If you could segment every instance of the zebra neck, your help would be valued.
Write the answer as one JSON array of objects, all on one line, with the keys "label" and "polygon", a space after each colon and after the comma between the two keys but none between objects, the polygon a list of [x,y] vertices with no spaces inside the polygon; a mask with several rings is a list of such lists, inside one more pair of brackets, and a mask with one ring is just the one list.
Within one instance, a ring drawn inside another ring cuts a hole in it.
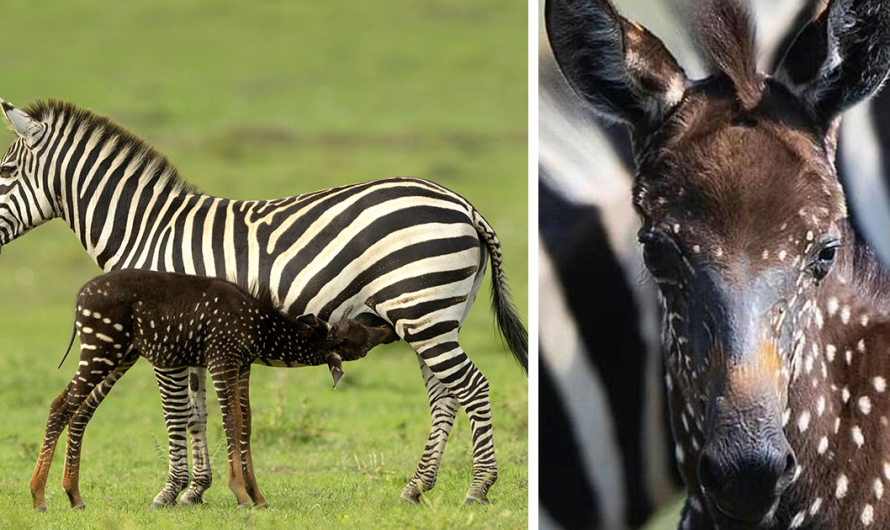
[{"label": "zebra neck", "polygon": [[63,212],[63,217],[93,260],[105,271],[126,267],[151,268],[157,270],[176,270],[151,265],[156,261],[164,230],[172,215],[197,197],[175,187],[161,185],[154,179],[143,179],[133,176],[113,182],[103,176],[96,175],[88,185],[72,189]]}]

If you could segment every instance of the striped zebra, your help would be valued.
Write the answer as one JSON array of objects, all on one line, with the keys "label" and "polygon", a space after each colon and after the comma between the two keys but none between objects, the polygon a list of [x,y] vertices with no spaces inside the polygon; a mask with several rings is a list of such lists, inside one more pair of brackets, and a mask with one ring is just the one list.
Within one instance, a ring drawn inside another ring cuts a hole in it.
[{"label": "striped zebra", "polygon": [[[543,36],[539,60],[539,254],[538,261],[540,348],[540,528],[545,529],[583,529],[618,530],[641,527],[680,488],[670,433],[666,426],[659,311],[655,286],[645,280],[636,235],[639,223],[631,206],[631,183],[635,168],[629,138],[623,127],[607,123],[592,115],[563,81]],[[886,87],[872,99],[850,110],[841,121],[836,164],[857,230],[890,265],[890,91]],[[764,59],[776,63],[795,34],[823,3],[818,0],[750,0],[758,29],[758,48],[776,51]],[[618,9],[669,40],[665,44],[698,76],[697,58],[670,10],[690,4],[684,0],[659,2],[615,1]]]},{"label": "striped zebra", "polygon": [[[371,325],[389,325],[415,349],[430,402],[432,426],[419,466],[400,496],[414,504],[435,484],[440,460],[459,406],[469,414],[473,438],[473,478],[465,503],[487,503],[487,492],[497,478],[488,383],[458,343],[458,332],[477,294],[489,259],[493,268],[492,299],[497,323],[517,361],[527,370],[527,333],[510,299],[498,238],[480,213],[464,198],[434,183],[420,179],[396,178],[360,183],[276,200],[238,201],[205,195],[183,181],[166,157],[107,118],[62,101],[37,102],[22,110],[0,99],[5,119],[17,137],[0,162],[0,247],[52,218],[63,218],[95,262],[106,272],[129,267],[227,278],[243,285],[257,284],[270,288],[274,302],[294,316],[311,312],[332,323],[350,317]],[[170,459],[167,483],[152,506],[173,505],[179,492],[189,486],[180,503],[197,504],[212,481],[206,437],[205,369],[156,370],[169,437]],[[194,474],[189,482],[185,433],[191,436]],[[121,374],[112,374],[105,382],[110,387]]]}]

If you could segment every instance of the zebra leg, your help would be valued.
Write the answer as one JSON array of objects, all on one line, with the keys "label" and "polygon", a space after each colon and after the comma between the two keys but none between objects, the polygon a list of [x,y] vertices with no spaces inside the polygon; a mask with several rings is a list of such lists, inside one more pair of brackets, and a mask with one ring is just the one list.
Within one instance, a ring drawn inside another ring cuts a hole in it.
[{"label": "zebra leg", "polygon": [[252,500],[246,488],[242,458],[243,421],[241,406],[241,394],[239,386],[240,370],[234,363],[213,363],[209,367],[221,408],[227,440],[229,477],[228,486],[236,497],[239,509],[247,508],[252,505]]},{"label": "zebra leg", "polygon": [[189,483],[187,452],[185,437],[186,423],[190,409],[190,405],[188,397],[188,370],[180,368],[168,369],[155,367],[154,369],[161,397],[169,443],[169,464],[167,481],[163,489],[154,499],[150,509],[175,505],[177,496]]},{"label": "zebra leg", "polygon": [[438,341],[425,341],[423,350],[415,349],[441,384],[454,395],[469,417],[471,424],[473,444],[473,472],[474,478],[465,500],[466,505],[475,503],[488,504],[487,492],[497,479],[497,469],[494,452],[489,387],[488,381],[469,359],[457,341],[457,330],[441,336]]},{"label": "zebra leg", "polygon": [[249,395],[250,364],[245,367],[242,367],[239,379],[240,398],[242,418],[242,434],[240,442],[241,459],[243,466],[243,472],[247,493],[254,502],[254,507],[268,507],[268,503],[259,490],[254,471],[252,460],[252,453],[250,444],[251,430],[251,415]]},{"label": "zebra leg", "polygon": [[57,441],[74,410],[68,403],[68,397],[73,383],[69,383],[66,387],[51,403],[44,439],[36,467],[29,486],[32,496],[33,508],[41,512],[46,511],[45,488],[47,479]]},{"label": "zebra leg", "polygon": [[121,364],[105,377],[102,383],[95,386],[87,397],[79,406],[73,414],[68,423],[68,433],[65,465],[63,475],[62,486],[68,497],[72,508],[84,508],[85,504],[79,492],[79,467],[83,436],[86,426],[99,406],[116,382],[135,364],[139,357],[137,351],[132,351],[124,359]]},{"label": "zebra leg", "polygon": [[401,499],[416,504],[420,502],[421,495],[435,486],[438,468],[452,427],[459,407],[457,399],[441,383],[432,372],[422,358],[418,355],[421,372],[429,397],[431,418],[432,424],[426,447],[413,477],[403,490]]},{"label": "zebra leg", "polygon": [[203,503],[203,494],[212,484],[212,472],[210,467],[209,448],[206,438],[207,410],[206,403],[206,369],[198,367],[189,368],[188,379],[188,393],[189,411],[188,428],[192,445],[192,481],[179,503],[181,506],[199,504]]}]

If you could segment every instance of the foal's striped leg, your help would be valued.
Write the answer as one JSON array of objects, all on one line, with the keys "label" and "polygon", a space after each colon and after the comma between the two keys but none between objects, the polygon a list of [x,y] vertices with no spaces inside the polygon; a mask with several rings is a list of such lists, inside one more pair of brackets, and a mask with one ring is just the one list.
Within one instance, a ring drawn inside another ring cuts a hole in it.
[{"label": "foal's striped leg", "polygon": [[411,343],[437,380],[456,397],[470,419],[473,442],[473,470],[474,478],[466,497],[466,504],[479,503],[488,504],[487,492],[497,479],[497,469],[494,452],[489,389],[488,381],[469,359],[457,341],[457,328],[433,341],[424,341],[425,348],[421,349],[419,343]]},{"label": "foal's striped leg", "polygon": [[417,355],[422,375],[429,397],[431,419],[432,423],[427,444],[417,469],[413,477],[404,489],[401,495],[401,499],[417,504],[423,492],[431,490],[435,486],[438,468],[452,427],[459,409],[459,404],[456,398],[441,384],[421,357]]},{"label": "foal's striped leg", "polygon": [[131,351],[115,369],[105,377],[103,382],[95,386],[87,397],[80,405],[68,422],[68,433],[65,465],[63,475],[62,486],[68,497],[72,508],[83,508],[85,504],[79,492],[79,467],[83,436],[86,426],[101,403],[110,391],[114,384],[135,364],[139,357],[137,351]]}]

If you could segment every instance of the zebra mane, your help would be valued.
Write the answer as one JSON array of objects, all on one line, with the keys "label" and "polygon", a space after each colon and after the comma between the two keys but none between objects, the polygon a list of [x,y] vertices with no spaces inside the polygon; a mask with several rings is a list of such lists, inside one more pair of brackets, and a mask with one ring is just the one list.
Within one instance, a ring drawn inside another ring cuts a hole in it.
[{"label": "zebra mane", "polygon": [[176,191],[193,194],[200,193],[197,187],[189,183],[182,178],[174,164],[163,154],[152,146],[148,141],[131,132],[109,118],[95,113],[88,109],[81,108],[69,102],[50,98],[46,101],[38,100],[22,109],[38,122],[54,122],[64,116],[80,127],[84,127],[88,130],[102,129],[102,139],[113,137],[117,140],[116,151],[128,147],[135,153],[141,153],[144,157],[145,167],[155,166],[152,172],[147,176],[158,179],[160,183],[171,188]]},{"label": "zebra mane", "polygon": [[264,285],[253,281],[246,285],[243,280],[234,280],[229,277],[228,281],[236,285],[243,292],[253,298],[264,308],[270,311],[278,312],[287,317],[291,318],[289,314],[278,304],[274,302],[271,289],[268,285]]}]

